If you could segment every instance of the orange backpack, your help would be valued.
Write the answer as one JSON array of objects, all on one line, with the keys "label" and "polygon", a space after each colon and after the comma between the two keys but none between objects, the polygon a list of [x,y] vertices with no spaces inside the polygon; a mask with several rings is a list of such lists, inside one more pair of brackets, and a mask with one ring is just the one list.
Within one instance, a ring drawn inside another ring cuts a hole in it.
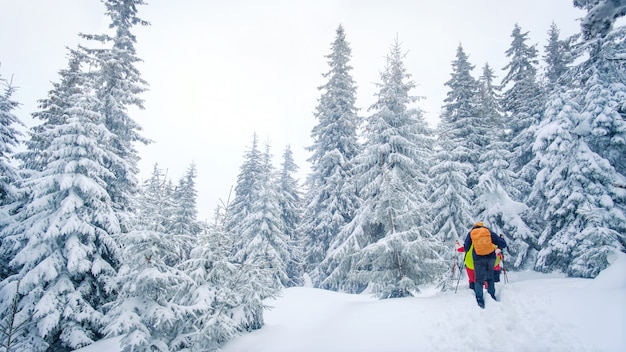
[{"label": "orange backpack", "polygon": [[474,249],[477,255],[487,255],[495,251],[493,242],[492,244],[490,231],[484,227],[478,227],[471,230],[470,235]]}]

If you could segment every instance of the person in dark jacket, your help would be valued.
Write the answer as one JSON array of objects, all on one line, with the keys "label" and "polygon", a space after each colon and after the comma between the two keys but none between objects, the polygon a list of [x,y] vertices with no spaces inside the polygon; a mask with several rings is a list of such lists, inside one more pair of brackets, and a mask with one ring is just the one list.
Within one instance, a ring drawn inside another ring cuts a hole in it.
[{"label": "person in dark jacket", "polygon": [[[473,247],[471,254],[474,261],[475,281],[479,283],[487,282],[487,290],[491,297],[496,301],[494,278],[494,266],[496,259],[496,246],[501,249],[507,248],[506,241],[493,233],[481,222],[476,222],[465,238],[464,245],[465,252],[469,254],[470,247]],[[474,285],[475,294],[478,305],[483,309],[485,305],[483,295],[483,284]]]}]

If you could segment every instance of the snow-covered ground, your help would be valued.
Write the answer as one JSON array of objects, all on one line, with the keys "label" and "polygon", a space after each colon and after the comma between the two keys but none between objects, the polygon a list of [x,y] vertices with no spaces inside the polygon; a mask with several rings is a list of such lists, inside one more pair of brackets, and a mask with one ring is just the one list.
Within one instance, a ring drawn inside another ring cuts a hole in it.
[{"label": "snow-covered ground", "polygon": [[[495,302],[486,295],[486,306],[484,310],[478,307],[466,281],[462,282],[458,292],[424,292],[420,296],[400,299],[378,300],[366,295],[349,295],[306,287],[286,289],[278,299],[267,302],[274,307],[267,311],[263,328],[235,339],[224,347],[223,352],[307,352],[428,351],[577,351],[626,352],[626,254],[620,253],[611,266],[593,280],[568,278],[562,275],[531,272],[508,272],[509,284],[499,283],[496,287],[500,302]],[[99,342],[79,351],[84,352],[119,351],[116,339]]]}]

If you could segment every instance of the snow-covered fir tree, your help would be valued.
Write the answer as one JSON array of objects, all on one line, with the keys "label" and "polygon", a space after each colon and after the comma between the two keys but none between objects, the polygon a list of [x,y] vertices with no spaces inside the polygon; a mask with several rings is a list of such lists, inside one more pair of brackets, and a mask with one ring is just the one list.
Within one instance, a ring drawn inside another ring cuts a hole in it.
[{"label": "snow-covered fir tree", "polygon": [[519,179],[524,182],[522,191],[525,198],[530,192],[530,187],[536,174],[536,166],[528,165],[533,158],[532,147],[534,140],[534,132],[541,119],[545,97],[537,78],[538,54],[534,45],[530,46],[527,44],[528,38],[528,32],[522,32],[521,27],[516,24],[511,34],[512,40],[510,46],[505,52],[510,61],[503,69],[506,73],[501,83],[504,93],[501,102],[503,108],[509,117],[510,140],[511,144],[510,149],[513,153],[511,164],[512,169],[519,174]]},{"label": "snow-covered fir tree", "polygon": [[279,177],[279,186],[277,191],[278,203],[281,208],[281,217],[283,224],[285,234],[289,241],[288,247],[290,251],[290,255],[291,259],[287,266],[287,272],[290,280],[288,286],[301,286],[303,283],[303,267],[304,269],[302,239],[298,231],[299,226],[302,218],[302,205],[303,201],[299,188],[298,181],[294,176],[298,169],[293,157],[293,152],[288,144],[284,150],[283,157],[282,166]]},{"label": "snow-covered fir tree", "polygon": [[452,77],[446,84],[450,89],[445,100],[444,110],[437,128],[437,142],[432,164],[429,174],[428,188],[430,193],[429,199],[430,207],[429,211],[433,232],[441,241],[451,242],[464,236],[473,222],[474,216],[471,206],[473,193],[469,186],[469,178],[474,172],[474,166],[465,139],[471,131],[472,127],[466,125],[477,121],[476,101],[478,94],[478,82],[470,75],[473,68],[460,44],[457,48],[456,59],[452,63]]},{"label": "snow-covered fir tree", "polygon": [[331,244],[329,254],[321,265],[327,267],[330,274],[322,283],[323,287],[351,292],[357,292],[365,288],[382,298],[405,297],[419,291],[419,285],[434,283],[446,268],[441,256],[442,246],[430,233],[425,211],[426,207],[425,190],[429,158],[432,152],[432,136],[420,110],[410,106],[418,99],[410,94],[415,85],[404,66],[404,57],[397,40],[388,56],[386,68],[382,73],[377,100],[371,107],[373,114],[368,118],[363,151],[356,158],[357,182],[363,202],[352,221],[345,227]]},{"label": "snow-covered fir tree", "polygon": [[118,236],[118,240],[123,250],[121,257],[122,264],[117,275],[115,284],[118,295],[117,300],[107,306],[106,325],[106,336],[123,336],[120,343],[124,351],[166,351],[175,350],[175,342],[181,333],[185,331],[183,318],[186,308],[182,296],[191,279],[177,267],[189,255],[180,252],[193,237],[179,234],[173,234],[166,231],[169,220],[165,217],[169,194],[166,192],[167,184],[162,171],[156,164],[150,179],[145,182],[138,204],[140,210],[132,231]]},{"label": "snow-covered fir tree", "polygon": [[486,143],[480,150],[477,168],[479,174],[478,183],[474,188],[475,197],[472,203],[476,218],[488,224],[489,228],[499,234],[505,234],[513,241],[509,241],[509,250],[517,255],[519,264],[526,254],[527,244],[527,238],[533,236],[533,232],[526,224],[525,219],[530,213],[528,207],[520,201],[521,197],[520,187],[515,174],[510,168],[511,153],[507,148],[504,115],[499,103],[499,87],[494,85],[495,74],[487,63],[479,80],[480,86],[480,92],[478,106],[481,126],[485,132],[482,137]]},{"label": "snow-covered fir tree", "polygon": [[[190,253],[189,258],[179,266],[192,281],[185,281],[181,291],[186,306],[181,315],[181,322],[184,328],[171,345],[181,350],[186,349],[208,351],[218,351],[221,345],[234,337],[254,322],[245,320],[246,315],[239,313],[245,309],[250,309],[250,303],[243,301],[243,296],[251,276],[255,274],[255,270],[248,271],[249,266],[237,265],[231,262],[232,236],[225,231],[225,212],[220,212],[218,207],[216,211],[214,221],[205,231],[198,234],[196,244]],[[256,311],[263,308],[260,302],[255,301],[259,306],[252,310]]]},{"label": "snow-covered fir tree", "polygon": [[471,172],[467,173],[467,187],[471,189],[477,184],[480,171],[477,166],[480,155],[487,142],[484,136],[490,132],[487,128],[487,117],[480,115],[479,111],[480,87],[478,81],[471,75],[474,67],[470,62],[461,45],[458,46],[456,60],[452,64],[453,70],[451,79],[445,83],[449,90],[444,101],[442,120],[449,124],[448,134],[463,151],[457,156],[461,162],[467,163],[472,167]]},{"label": "snow-covered fir tree", "polygon": [[[587,58],[564,74],[559,90],[555,90],[550,97],[548,120],[537,132],[536,149],[559,145],[561,151],[568,150],[567,155],[556,155],[541,151],[538,161],[542,163],[541,173],[535,184],[532,200],[546,217],[547,225],[539,240],[541,247],[536,265],[537,269],[545,271],[560,270],[576,276],[593,277],[608,265],[607,256],[610,251],[625,250],[624,222],[626,189],[625,145],[624,100],[626,93],[624,82],[626,75],[626,60],[624,40],[626,29],[623,25],[614,29],[612,25],[590,37],[586,32],[583,40],[578,47],[587,53]],[[600,1],[579,6],[589,9],[591,14],[597,7],[607,5]]]},{"label": "snow-covered fir tree", "polygon": [[172,223],[169,229],[172,233],[193,236],[199,235],[201,227],[197,219],[198,214],[196,205],[197,197],[197,192],[195,184],[197,175],[195,163],[192,163],[187,169],[186,173],[180,178],[177,186],[173,191],[172,197],[174,208]]},{"label": "snow-covered fir tree", "polygon": [[589,55],[588,60],[580,64],[576,69],[578,76],[582,83],[581,108],[586,122],[590,127],[590,132],[586,139],[593,150],[611,163],[621,175],[626,176],[626,107],[625,103],[626,99],[626,44],[624,40],[626,33],[626,26],[621,26],[609,32],[604,38],[585,43],[585,48]]},{"label": "snow-covered fir tree", "polygon": [[[163,174],[162,178],[164,181],[164,185],[162,186],[161,207],[161,216],[165,219],[164,224],[167,233],[177,233],[173,231],[177,209],[176,188],[173,183],[172,179],[167,177],[167,169]],[[140,193],[138,199],[142,199],[142,197],[145,197],[145,194]],[[145,182],[142,190],[145,189]],[[154,166],[158,167],[158,163]]]},{"label": "snow-covered fir tree", "polygon": [[252,205],[255,201],[259,193],[259,180],[261,176],[261,154],[259,150],[257,136],[254,132],[252,140],[252,144],[248,151],[244,153],[244,162],[242,163],[235,187],[235,196],[233,200],[226,209],[228,213],[227,215],[226,230],[232,233],[238,233],[241,227],[241,220],[250,213]]},{"label": "snow-covered fir tree", "polygon": [[30,320],[32,328],[22,330],[16,338],[15,351],[69,350],[85,346],[102,337],[102,305],[110,300],[111,283],[118,263],[118,249],[112,236],[120,232],[120,225],[106,187],[107,180],[113,177],[107,161],[116,157],[104,147],[113,137],[104,124],[104,117],[96,110],[99,103],[89,81],[78,75],[80,89],[66,96],[67,101],[59,104],[61,120],[38,132],[47,147],[39,152],[45,159],[41,170],[31,170],[22,184],[29,197],[15,217],[15,221],[3,230],[3,239],[18,249],[9,265],[14,273],[0,283],[0,294],[3,298],[0,308],[0,314],[7,313],[7,307],[17,295],[19,309],[16,316],[20,322]]},{"label": "snow-covered fir tree", "polygon": [[342,227],[352,219],[355,209],[359,206],[357,192],[352,181],[353,167],[352,162],[359,149],[357,135],[360,123],[355,105],[356,97],[356,86],[351,75],[352,68],[349,62],[351,58],[351,50],[346,38],[344,28],[340,25],[336,31],[336,37],[331,46],[331,52],[327,57],[330,70],[323,75],[328,81],[319,88],[322,92],[315,114],[317,122],[311,133],[314,143],[307,149],[313,153],[308,160],[311,164],[311,172],[308,176],[305,184],[307,191],[302,225],[300,231],[305,240],[306,271],[311,274],[314,284],[318,285],[329,274],[316,268],[327,254],[328,248]]},{"label": "snow-covered fir tree", "polygon": [[618,230],[620,234],[618,238],[622,251],[626,250],[626,237],[623,228],[624,222],[618,214],[626,213],[626,203],[624,197],[626,190],[626,46],[624,39],[626,35],[626,26],[622,25],[608,32],[602,40],[588,43],[590,53],[589,60],[581,65],[585,69],[582,75],[582,111],[585,126],[589,125],[590,130],[585,139],[592,150],[608,161],[617,174],[613,176],[613,185],[615,194],[612,200],[616,209],[616,214],[604,219],[603,225],[609,228]]},{"label": "snow-covered fir tree", "polygon": [[135,50],[136,38],[132,31],[136,25],[149,25],[137,16],[138,6],[146,4],[143,0],[102,0],[106,9],[105,13],[110,19],[109,28],[114,34],[80,35],[86,40],[94,43],[94,47],[85,50],[92,59],[95,66],[92,70],[97,88],[94,92],[99,102],[98,112],[103,116],[103,120],[112,137],[106,147],[117,156],[109,160],[109,168],[112,172],[111,178],[106,180],[107,191],[111,195],[113,206],[122,225],[122,231],[129,231],[130,215],[134,208],[133,200],[140,187],[137,177],[139,156],[135,146],[136,142],[148,144],[149,140],[140,135],[141,127],[129,114],[129,107],[143,108],[143,101],[138,95],[146,90],[147,83],[141,77],[136,65],[140,61]]},{"label": "snow-covered fir tree", "polygon": [[244,309],[245,319],[250,322],[249,330],[259,329],[263,325],[262,312],[259,304],[266,298],[273,297],[284,287],[288,285],[289,279],[287,272],[287,266],[291,260],[289,248],[289,240],[284,230],[284,224],[282,220],[281,207],[278,202],[277,187],[269,146],[267,145],[261,159],[259,176],[256,189],[257,194],[253,196],[254,201],[251,205],[250,211],[241,221],[239,232],[234,233],[234,261],[238,264],[246,267],[245,271],[249,272],[252,267],[256,272],[256,276],[252,276],[243,299],[250,304],[250,309]]},{"label": "snow-covered fir tree", "polygon": [[624,177],[618,174],[608,161],[591,150],[584,139],[589,130],[576,99],[576,92],[572,90],[563,90],[552,93],[546,111],[546,117],[537,131],[537,140],[534,147],[541,168],[535,182],[533,196],[543,201],[542,212],[547,225],[539,238],[540,251],[537,258],[536,269],[543,271],[559,270],[573,276],[588,277],[595,277],[600,271],[608,266],[607,256],[614,250],[624,250],[624,237],[626,213],[619,203],[623,203],[626,196],[625,190],[615,186],[616,182],[624,182]]},{"label": "snow-covered fir tree", "polygon": [[[16,168],[11,161],[13,159],[14,149],[20,145],[18,138],[22,135],[15,127],[22,124],[13,111],[18,107],[18,102],[13,100],[12,96],[15,91],[15,87],[0,75],[0,87],[4,87],[0,95],[0,207],[5,205],[11,202],[15,199],[17,190],[15,186],[19,178]],[[0,221],[0,229],[3,228]]]},{"label": "snow-covered fir tree", "polygon": [[48,93],[46,98],[38,100],[38,111],[32,113],[33,118],[39,119],[41,123],[32,127],[29,132],[29,137],[26,141],[26,150],[17,154],[22,164],[23,173],[29,170],[42,170],[46,164],[47,156],[42,152],[48,148],[50,141],[44,140],[46,130],[64,122],[64,114],[66,109],[70,107],[71,101],[70,96],[79,92],[82,88],[81,86],[88,76],[86,72],[81,72],[81,65],[90,61],[81,46],[76,49],[68,49],[68,67],[59,71],[60,81],[52,83],[53,87]]},{"label": "snow-covered fir tree", "polygon": [[22,135],[16,128],[21,123],[13,111],[19,104],[11,98],[16,89],[6,80],[0,76],[0,86],[4,86],[4,91],[0,96],[0,281],[5,279],[9,275],[10,269],[8,264],[15,254],[16,249],[10,243],[3,240],[3,229],[10,223],[12,214],[19,208],[18,198],[20,177],[17,168],[13,165],[14,155],[14,149],[20,145],[19,137]]},{"label": "snow-covered fir tree", "polygon": [[557,83],[559,79],[569,69],[568,65],[572,63],[574,58],[570,46],[570,40],[564,40],[560,39],[560,31],[556,24],[552,23],[548,32],[548,41],[544,49],[545,54],[543,56],[546,67],[545,68],[545,78],[549,86],[553,86]]}]

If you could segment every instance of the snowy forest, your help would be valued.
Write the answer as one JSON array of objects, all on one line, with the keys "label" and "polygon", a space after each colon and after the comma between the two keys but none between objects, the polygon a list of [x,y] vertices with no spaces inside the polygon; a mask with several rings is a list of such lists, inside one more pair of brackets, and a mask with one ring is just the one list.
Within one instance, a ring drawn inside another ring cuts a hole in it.
[{"label": "snowy forest", "polygon": [[264,300],[278,296],[283,288],[306,285],[340,292],[372,294],[381,299],[411,296],[428,284],[447,290],[455,240],[463,239],[474,221],[483,221],[491,230],[506,237],[512,269],[564,273],[573,277],[592,278],[608,266],[607,255],[626,250],[626,28],[614,22],[626,14],[626,0],[573,0],[573,5],[587,11],[578,34],[563,39],[554,23],[547,34],[547,45],[541,49],[528,43],[527,32],[517,25],[513,26],[504,77],[497,82],[494,67],[471,62],[461,43],[451,61],[450,76],[438,126],[430,128],[413,92],[416,85],[404,64],[405,50],[397,40],[392,43],[379,77],[375,102],[364,113],[355,108],[356,84],[351,75],[351,51],[346,28],[339,24],[326,56],[328,67],[315,112],[316,124],[311,133],[314,143],[308,147],[311,170],[302,184],[294,177],[299,168],[288,145],[282,150],[280,167],[274,166],[272,148],[253,135],[239,170],[232,197],[216,208],[212,221],[199,221],[196,206],[196,166],[192,162],[181,179],[173,180],[156,164],[149,180],[139,182],[137,143],[151,143],[128,109],[144,107],[141,95],[148,87],[136,66],[139,61],[133,29],[149,24],[138,15],[144,0],[104,0],[110,33],[80,34],[80,38],[90,44],[68,48],[68,63],[32,115],[40,123],[21,134],[11,82],[0,75],[0,289],[0,341],[4,351],[70,351],[109,337],[120,336],[124,351],[214,351],[237,335],[263,327]]}]

